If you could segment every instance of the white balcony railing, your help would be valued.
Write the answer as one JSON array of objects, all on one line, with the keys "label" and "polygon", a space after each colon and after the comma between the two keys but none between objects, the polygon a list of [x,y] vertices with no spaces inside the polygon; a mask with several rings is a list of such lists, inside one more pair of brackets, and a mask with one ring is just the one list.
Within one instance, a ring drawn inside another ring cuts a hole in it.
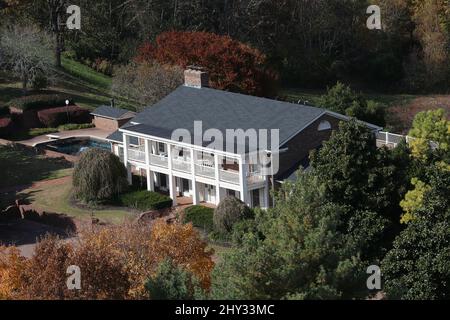
[{"label": "white balcony railing", "polygon": [[219,177],[221,181],[239,185],[240,184],[239,173],[240,172],[228,170],[219,170]]},{"label": "white balcony railing", "polygon": [[213,179],[215,178],[215,171],[214,167],[206,166],[200,164],[196,164],[195,167],[195,171],[196,175],[205,177]]},{"label": "white balcony railing", "polygon": [[191,164],[190,159],[185,160],[183,159],[173,159],[172,164],[172,166],[173,170],[185,172],[190,173],[191,171]]},{"label": "white balcony railing", "polygon": [[153,165],[165,168],[168,168],[168,157],[164,155],[160,155],[150,154],[150,164]]},{"label": "white balcony railing", "polygon": [[129,148],[128,151],[128,159],[133,161],[144,162],[145,162],[145,152],[140,150],[141,149]]}]

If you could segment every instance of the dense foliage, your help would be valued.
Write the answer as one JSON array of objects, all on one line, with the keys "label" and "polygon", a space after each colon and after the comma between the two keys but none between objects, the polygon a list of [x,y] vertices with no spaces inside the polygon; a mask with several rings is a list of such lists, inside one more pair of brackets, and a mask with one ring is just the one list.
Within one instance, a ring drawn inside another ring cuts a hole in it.
[{"label": "dense foliage", "polygon": [[123,205],[143,211],[154,210],[158,210],[171,207],[173,201],[169,196],[154,192],[143,190],[135,190],[120,195],[119,197],[120,201]]},{"label": "dense foliage", "polygon": [[365,121],[381,126],[385,126],[385,107],[373,101],[368,101],[360,94],[355,93],[350,87],[338,82],[336,85],[328,89],[327,93],[320,98],[318,104],[319,106],[329,110]]},{"label": "dense foliage", "polygon": [[[232,0],[225,3],[220,0],[205,1],[195,0],[101,0],[97,1],[77,0],[70,2],[83,8],[83,31],[64,32],[55,16],[62,21],[67,17],[61,8],[68,4],[66,0],[6,0],[6,9],[0,10],[1,22],[7,24],[13,20],[32,21],[53,34],[56,57],[64,47],[74,51],[78,60],[88,59],[92,62],[99,59],[126,64],[135,55],[136,49],[144,41],[154,41],[159,34],[173,30],[202,31],[229,36],[233,39],[252,46],[267,55],[267,59],[281,73],[283,80],[290,84],[315,87],[329,85],[337,80],[356,81],[379,88],[403,88],[417,90],[445,89],[448,82],[448,46],[450,39],[448,0],[379,0],[374,3],[381,6],[382,30],[369,30],[366,26],[366,9],[375,2],[366,0],[345,1],[339,0],[285,0],[281,1],[261,0],[252,1]],[[222,56],[218,55],[213,58],[221,61]]]},{"label": "dense foliage", "polygon": [[234,40],[228,36],[220,36],[212,33],[200,32],[166,32],[156,37],[155,44],[147,43],[140,47],[136,60],[140,62],[147,62],[156,61],[162,64],[177,65],[184,69],[188,66],[192,65],[204,67],[209,74],[210,84],[213,88],[256,95],[270,96],[274,94],[274,83],[277,76],[269,70],[266,56],[258,50],[238,41]]},{"label": "dense foliage", "polygon": [[107,200],[117,196],[125,190],[128,186],[126,169],[118,157],[109,151],[95,148],[92,148],[82,153],[78,163],[76,165],[73,174],[73,183],[75,195],[80,199],[87,202],[93,202]]},{"label": "dense foliage", "polygon": [[448,267],[450,262],[450,199],[450,171],[434,166],[429,168],[426,180],[430,187],[423,193],[423,199],[412,212],[414,218],[409,221],[406,229],[396,238],[393,248],[382,262],[382,268],[385,281],[384,289],[389,298],[400,299],[447,299],[450,295],[450,271]]},{"label": "dense foliage", "polygon": [[[300,174],[295,184],[285,184],[279,192],[275,207],[267,212],[258,212],[253,224],[249,222],[240,242],[230,253],[226,254],[213,272],[213,297],[223,299],[332,299],[365,296],[364,265],[361,259],[361,250],[366,242],[371,241],[372,234],[366,234],[355,237],[348,230],[350,226],[346,226],[347,217],[356,214],[344,206],[331,203],[326,200],[323,189],[314,176],[307,174]],[[372,226],[374,230],[380,228],[380,224],[374,220]]]},{"label": "dense foliage", "polygon": [[[165,221],[158,220],[151,226],[136,224],[127,224],[97,227],[79,230],[79,239],[76,244],[53,237],[47,237],[40,240],[35,252],[31,258],[22,257],[16,248],[0,247],[0,299],[149,299],[145,285],[149,279],[159,275],[164,276],[168,273],[158,267],[165,261],[170,260],[173,267],[188,273],[192,280],[192,285],[199,291],[208,290],[210,283],[210,272],[214,264],[211,258],[212,251],[206,249],[206,244],[192,226],[176,224],[168,225]],[[71,265],[78,265],[81,270],[81,290],[68,290],[66,269]]]},{"label": "dense foliage", "polygon": [[214,209],[198,205],[194,205],[189,207],[184,210],[183,219],[183,223],[192,223],[194,227],[200,228],[208,232],[212,231],[214,227],[213,221]]},{"label": "dense foliage", "polygon": [[173,263],[174,262],[168,259],[160,263],[155,275],[148,280],[145,286],[149,294],[150,299],[155,300],[192,300],[195,296],[196,290],[200,291],[201,290],[196,284],[195,278],[187,271]]}]

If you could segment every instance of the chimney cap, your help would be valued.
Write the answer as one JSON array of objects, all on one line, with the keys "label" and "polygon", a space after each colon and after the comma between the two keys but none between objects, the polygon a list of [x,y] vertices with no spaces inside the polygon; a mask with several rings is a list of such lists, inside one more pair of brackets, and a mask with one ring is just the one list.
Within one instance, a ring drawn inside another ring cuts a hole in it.
[{"label": "chimney cap", "polygon": [[203,67],[195,65],[191,65],[187,66],[188,71],[189,70],[193,70],[197,71],[206,72],[206,69]]},{"label": "chimney cap", "polygon": [[205,69],[201,67],[195,66],[188,66],[184,73],[185,81],[185,86],[192,87],[196,88],[209,87],[209,77],[208,72],[204,71]]}]

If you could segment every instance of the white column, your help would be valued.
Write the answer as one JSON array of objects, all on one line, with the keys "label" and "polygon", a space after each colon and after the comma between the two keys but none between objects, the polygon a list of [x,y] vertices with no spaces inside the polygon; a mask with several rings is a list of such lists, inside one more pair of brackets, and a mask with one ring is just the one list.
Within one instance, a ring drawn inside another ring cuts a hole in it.
[{"label": "white column", "polygon": [[215,188],[216,194],[215,201],[217,206],[220,202],[220,181],[219,162],[219,158],[218,154],[214,154],[215,170]]},{"label": "white column", "polygon": [[244,164],[244,159],[245,155],[242,155],[240,159],[239,160],[239,164],[240,184],[240,193],[241,201],[242,201],[247,204],[247,200],[248,196],[247,195],[248,191],[247,186],[247,167],[245,163]]},{"label": "white column", "polygon": [[176,180],[172,172],[172,149],[170,144],[167,144],[168,158],[169,181],[169,188],[170,196],[173,201],[173,206],[176,206],[177,204],[176,184]]},{"label": "white column", "polygon": [[154,184],[153,173],[150,169],[150,140],[146,139],[145,140],[145,154],[146,166],[147,186],[147,190],[150,191],[154,191]]},{"label": "white column", "polygon": [[128,155],[129,141],[129,137],[125,134],[123,132],[123,137],[124,155],[124,164],[127,170],[127,179],[129,184],[131,185],[132,183],[132,176],[131,169],[130,165],[128,161]]},{"label": "white column", "polygon": [[267,176],[265,178],[264,196],[264,202],[263,200],[264,209],[268,209],[269,207],[270,187],[269,180]]},{"label": "white column", "polygon": [[196,160],[195,157],[195,153],[194,149],[191,148],[190,150],[191,162],[192,184],[192,193],[193,203],[194,205],[198,205],[199,203],[199,197],[197,187],[195,171],[195,164]]}]

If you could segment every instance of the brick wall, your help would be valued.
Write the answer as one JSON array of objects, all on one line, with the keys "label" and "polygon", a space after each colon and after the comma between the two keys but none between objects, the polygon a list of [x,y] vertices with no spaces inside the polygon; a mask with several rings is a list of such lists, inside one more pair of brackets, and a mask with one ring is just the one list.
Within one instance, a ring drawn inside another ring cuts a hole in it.
[{"label": "brick wall", "polygon": [[[279,171],[276,176],[280,176],[285,172],[290,169],[300,161],[309,155],[310,151],[315,149],[322,145],[323,142],[329,139],[333,130],[338,130],[340,119],[328,115],[324,115],[289,141],[286,145],[282,146],[281,148],[287,147],[288,151],[280,154]],[[328,121],[331,126],[331,130],[320,131],[318,130],[319,124],[323,121]]]},{"label": "brick wall", "polygon": [[94,116],[94,121],[93,121],[96,127],[96,128],[109,131],[114,131],[118,129],[119,127],[118,121],[116,120],[104,118],[96,116]]}]

